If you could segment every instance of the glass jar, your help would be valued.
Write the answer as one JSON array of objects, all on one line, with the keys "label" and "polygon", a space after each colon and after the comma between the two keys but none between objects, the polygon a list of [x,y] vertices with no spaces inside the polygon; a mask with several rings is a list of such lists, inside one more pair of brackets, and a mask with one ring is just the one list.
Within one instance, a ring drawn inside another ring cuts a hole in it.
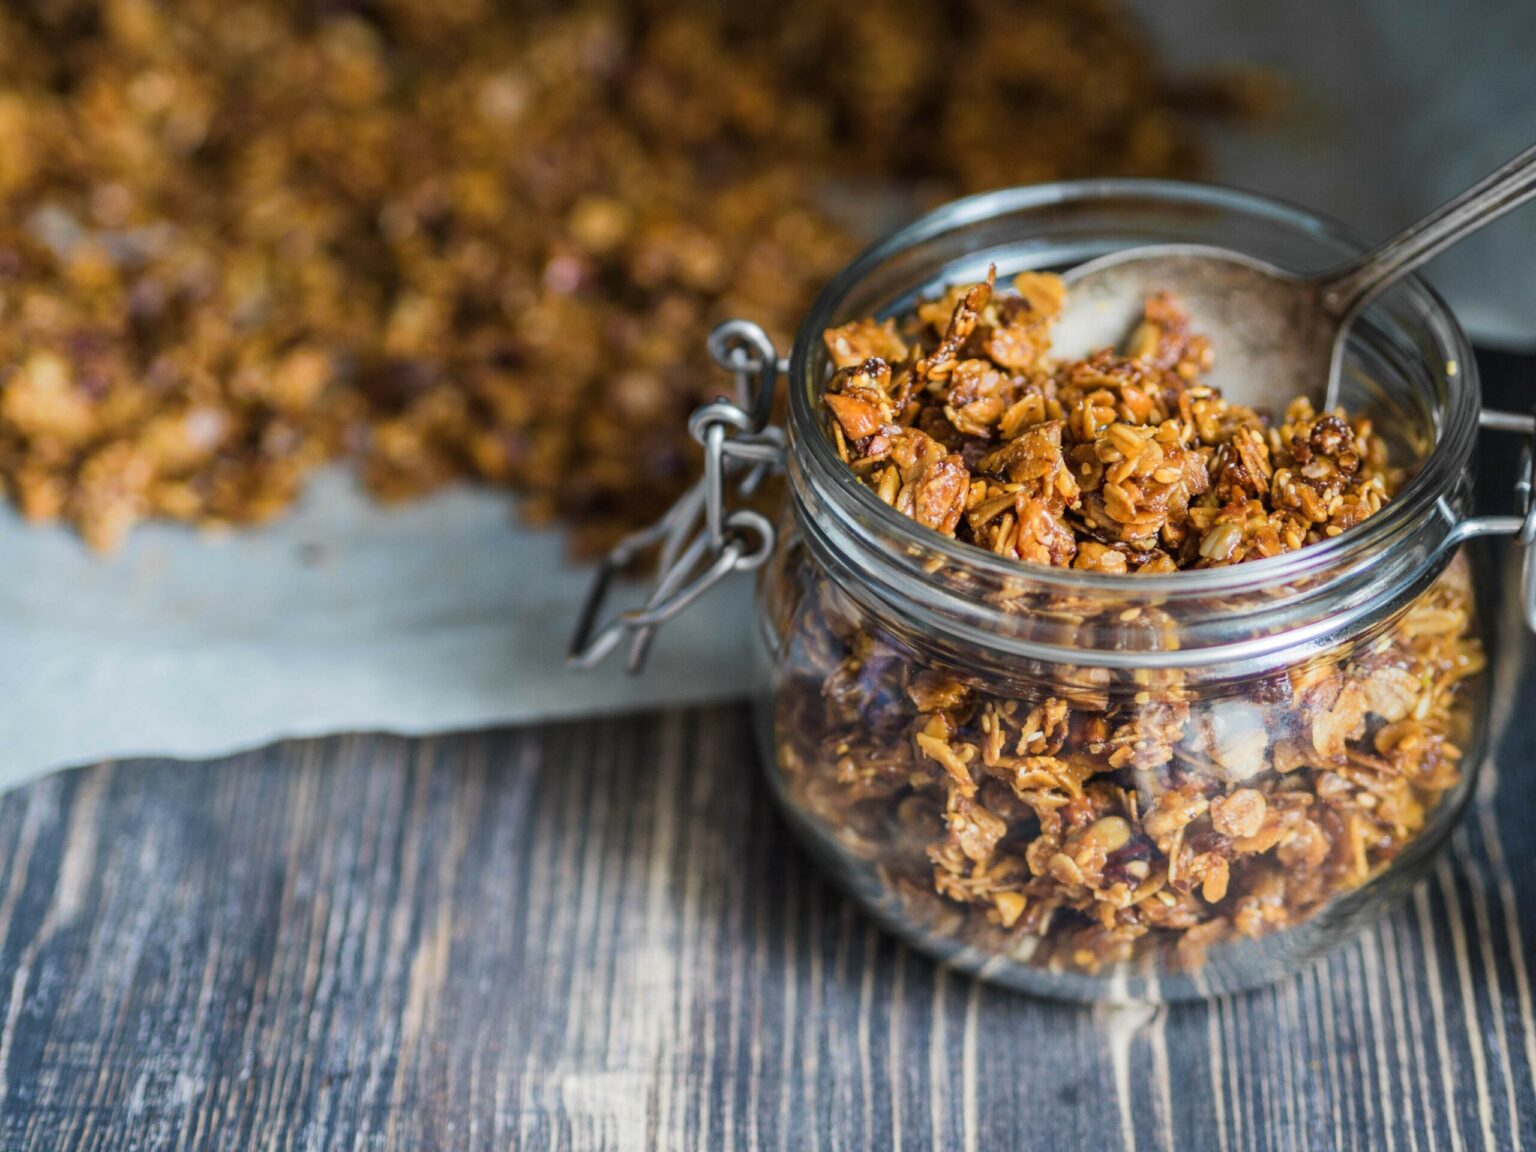
[{"label": "glass jar", "polygon": [[[585,616],[590,626],[609,573],[660,539],[663,575],[649,602],[577,647],[598,658],[628,635],[635,667],[654,629],[729,570],[762,566],[756,635],[764,686],[756,709],[764,766],[788,820],[833,877],[893,932],[959,968],[1022,990],[1071,999],[1180,999],[1249,987],[1283,975],[1375,917],[1425,870],[1469,796],[1484,742],[1487,693],[1466,540],[1503,532],[1530,538],[1536,515],[1471,517],[1471,465],[1479,423],[1530,434],[1530,417],[1481,413],[1474,360],[1465,336],[1440,299],[1416,279],[1390,290],[1355,323],[1345,366],[1344,406],[1371,416],[1407,476],[1392,502],[1361,525],[1301,551],[1224,568],[1129,576],[1021,564],[936,534],[889,508],[855,478],[832,447],[820,398],[831,370],[821,333],[859,317],[900,315],[952,284],[1073,265],[1122,247],[1171,241],[1219,244],[1307,273],[1359,252],[1331,224],[1262,198],[1203,187],[1142,181],[1099,181],[1008,190],[957,201],[870,248],[827,287],[808,314],[785,366],[755,329],[725,329],[715,351],[738,371],[744,394],[696,413],[693,431],[706,448],[707,478],[667,521],[618,549]],[[725,480],[753,488],[780,446],[764,406],[778,370],[788,374],[787,492],[776,532],[755,511],[726,509]]]}]

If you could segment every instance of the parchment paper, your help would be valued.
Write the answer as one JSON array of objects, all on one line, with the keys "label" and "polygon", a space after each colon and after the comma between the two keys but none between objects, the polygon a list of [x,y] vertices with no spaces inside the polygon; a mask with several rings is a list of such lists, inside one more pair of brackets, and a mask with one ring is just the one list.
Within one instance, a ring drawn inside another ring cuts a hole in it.
[{"label": "parchment paper", "polygon": [[137,754],[208,756],[290,735],[379,728],[415,734],[606,708],[641,708],[684,694],[697,700],[741,694],[749,682],[740,652],[751,589],[746,580],[721,590],[705,609],[678,620],[652,655],[652,675],[629,679],[616,664],[582,676],[561,667],[566,636],[588,574],[566,562],[559,533],[513,528],[507,496],[464,489],[393,509],[372,504],[343,471],[319,476],[298,512],[272,527],[211,538],[173,525],[150,525],[134,533],[119,555],[92,557],[66,529],[25,527],[8,513],[0,524],[0,617],[5,653],[0,669],[0,778],[10,784],[54,765]]},{"label": "parchment paper", "polygon": [[[740,694],[751,682],[746,653],[750,587],[744,579],[717,592],[662,633],[645,679],[627,679],[617,665],[583,677],[564,671],[560,657],[588,573],[566,564],[559,534],[515,528],[506,495],[460,490],[396,510],[374,506],[339,472],[317,480],[294,515],[270,528],[215,539],[163,524],[140,529],[116,557],[94,558],[65,529],[25,527],[6,509],[0,519],[0,788],[56,766],[135,754],[208,756],[290,735],[368,729],[416,733]],[[1283,122],[1257,133],[1231,133],[1217,140],[1220,178],[1325,210],[1371,235],[1385,235],[1536,139],[1536,71],[1525,62],[1536,43],[1536,4],[1506,0],[1478,5],[1370,0],[1355,3],[1223,4],[1200,0],[1136,0],[1165,53],[1181,67],[1248,62],[1271,65],[1295,78],[1296,100]],[[1433,275],[1481,341],[1529,347],[1536,336],[1536,213],[1527,208],[1438,262]]]}]

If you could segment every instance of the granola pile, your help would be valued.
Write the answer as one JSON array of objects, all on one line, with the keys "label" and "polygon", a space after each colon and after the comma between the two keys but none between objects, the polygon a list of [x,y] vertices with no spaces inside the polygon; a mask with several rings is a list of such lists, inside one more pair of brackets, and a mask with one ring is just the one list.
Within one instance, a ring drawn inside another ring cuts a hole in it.
[{"label": "granola pile", "polygon": [[943,6],[887,1],[780,0],[741,6],[703,0],[554,4],[456,0],[302,3],[285,0],[20,0],[0,7],[0,490],[31,519],[68,519],[98,548],[111,548],[137,519],[158,516],[214,525],[262,520],[289,506],[313,468],[344,455],[381,497],[404,497],[467,477],[518,489],[526,518],[573,522],[589,547],[652,517],[673,500],[696,467],[684,417],[720,387],[702,352],[707,329],[730,314],[748,315],[785,340],[814,291],[863,239],[845,206],[898,189],[922,202],[999,184],[1103,174],[1182,175],[1197,167],[1189,116],[1209,109],[1214,89],[1170,86],[1122,11],[1110,2],[970,0]]},{"label": "granola pile", "polygon": [[[814,830],[866,865],[906,919],[932,933],[1035,966],[1091,973],[1125,960],[1195,969],[1217,941],[1259,937],[1303,922],[1329,901],[1377,876],[1428,826],[1440,801],[1458,785],[1472,699],[1465,682],[1483,668],[1467,568],[1460,558],[1387,629],[1290,668],[1216,688],[1173,672],[1130,672],[999,683],[859,607],[798,546],[787,550],[768,588],[782,642],[776,722],[780,786]],[[1199,380],[1212,352],[1171,299],[1154,297],[1126,348],[1067,363],[1050,359],[1049,328],[1064,296],[1054,276],[1024,275],[1005,296],[988,283],[954,289],[903,323],[863,321],[825,333],[837,371],[828,384],[829,429],[849,467],[887,503],[933,530],[1023,562],[1130,574],[1225,565],[1296,549],[1343,531],[1380,508],[1400,481],[1369,422],[1293,403],[1281,421],[1226,401]]]},{"label": "granola pile", "polygon": [[993,279],[957,288],[918,309],[914,329],[901,334],[894,321],[860,320],[824,334],[835,367],[825,397],[839,454],[885,502],[926,526],[1013,560],[1109,572],[1164,573],[1274,556],[1338,534],[1379,510],[1390,494],[1385,445],[1364,418],[1348,422],[1340,412],[1319,414],[1301,397],[1275,425],[1254,409],[1230,403],[1199,380],[1212,352],[1173,299],[1154,295],[1123,353],[1107,348],[1084,360],[1057,362],[1050,357],[1050,328],[1066,297],[1061,280],[1050,273],[1023,273],[1011,294],[997,295]]}]

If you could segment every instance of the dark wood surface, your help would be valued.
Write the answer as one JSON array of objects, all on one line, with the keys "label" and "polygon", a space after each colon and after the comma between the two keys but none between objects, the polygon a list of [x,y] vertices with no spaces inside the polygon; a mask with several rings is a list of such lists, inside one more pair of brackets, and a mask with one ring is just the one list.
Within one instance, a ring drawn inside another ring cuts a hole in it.
[{"label": "dark wood surface", "polygon": [[[1178,1008],[1080,1008],[1028,1000],[946,972],[894,943],[820,880],[772,810],[753,755],[746,710],[734,707],[426,740],[373,736],[287,743],[206,766],[144,761],[51,777],[0,802],[0,1145],[6,1149],[1037,1148],[1501,1149],[1536,1146],[1536,1020],[1531,1009],[1536,906],[1533,734],[1507,736],[1445,861],[1396,916],[1286,984],[1253,994]],[[1525,683],[1518,701],[1536,708],[1536,684]]]}]

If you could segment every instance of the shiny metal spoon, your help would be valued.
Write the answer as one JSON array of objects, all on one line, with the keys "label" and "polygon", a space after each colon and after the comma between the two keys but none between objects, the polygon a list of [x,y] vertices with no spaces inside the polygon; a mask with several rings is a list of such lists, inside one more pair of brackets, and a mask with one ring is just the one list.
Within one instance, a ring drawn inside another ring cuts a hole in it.
[{"label": "shiny metal spoon", "polygon": [[1076,358],[1123,342],[1140,318],[1148,294],[1169,291],[1193,317],[1197,329],[1211,337],[1216,363],[1206,379],[1236,403],[1274,408],[1303,393],[1331,409],[1338,403],[1345,336],[1353,320],[1378,293],[1446,248],[1536,195],[1536,147],[1530,148],[1438,210],[1361,256],[1320,274],[1303,277],[1238,252],[1212,246],[1173,244],[1125,249],[1082,264],[1063,275],[1069,289],[1066,309],[1052,331],[1052,352],[1059,358]]}]

